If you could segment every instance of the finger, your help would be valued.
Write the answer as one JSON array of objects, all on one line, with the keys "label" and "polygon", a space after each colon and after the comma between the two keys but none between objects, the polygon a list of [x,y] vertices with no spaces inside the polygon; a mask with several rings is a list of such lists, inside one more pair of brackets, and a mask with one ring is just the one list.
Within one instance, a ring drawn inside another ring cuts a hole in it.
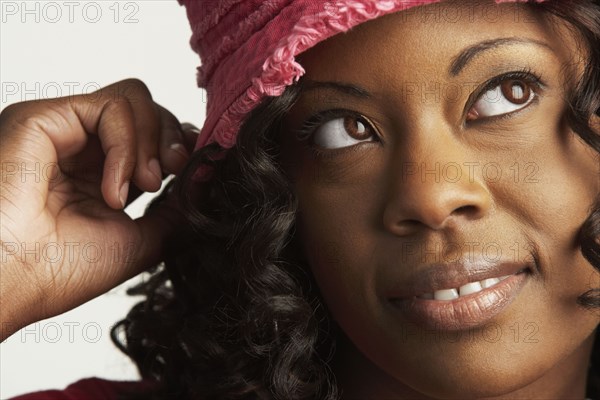
[{"label": "finger", "polygon": [[105,96],[102,91],[88,94],[63,98],[56,102],[56,112],[63,118],[62,129],[46,129],[47,134],[55,144],[58,160],[74,156],[82,150],[88,140],[78,141],[73,140],[76,136],[81,135],[93,134],[98,135],[103,150],[106,155],[103,168],[101,190],[103,197],[108,205],[116,210],[123,207],[128,191],[135,164],[135,148],[134,121],[131,107],[129,102]]},{"label": "finger", "polygon": [[161,115],[161,135],[159,148],[162,168],[165,174],[179,174],[182,170],[189,158],[189,153],[184,145],[182,128],[178,119],[169,111],[158,104],[155,104]]},{"label": "finger", "polygon": [[158,149],[160,133],[160,114],[156,108],[149,90],[143,82],[137,79],[129,79],[115,84],[115,88],[119,96],[124,96],[130,103],[132,107],[134,116],[136,137],[136,165],[134,173],[134,182],[140,189],[151,192],[155,192],[160,189],[162,182],[162,175],[160,166]]},{"label": "finger", "polygon": [[174,196],[169,196],[165,201],[155,208],[149,210],[141,217],[135,220],[141,234],[140,251],[137,253],[142,257],[137,259],[137,269],[140,271],[156,264],[164,259],[166,249],[166,245],[176,231],[180,231],[187,223]]},{"label": "finger", "polygon": [[42,134],[52,142],[55,152],[46,152],[51,159],[54,153],[59,164],[71,158],[76,160],[78,155],[88,144],[90,134],[98,135],[103,151],[106,156],[102,174],[101,194],[111,208],[120,209],[123,205],[123,199],[127,197],[128,186],[135,164],[135,141],[134,122],[130,105],[127,101],[106,95],[102,90],[92,93],[49,100],[30,101],[14,109],[26,120],[21,128]]},{"label": "finger", "polygon": [[182,124],[184,139],[186,148],[190,154],[193,153],[201,130],[191,123],[186,122]]},{"label": "finger", "polygon": [[132,108],[126,100],[119,103],[109,102],[101,116],[98,125],[98,132],[103,150],[106,155],[101,186],[101,190],[104,198],[111,207],[118,209],[125,207],[128,194],[136,163],[135,145],[136,147],[135,126]]},{"label": "finger", "polygon": [[78,153],[85,145],[87,141],[87,134],[78,117],[65,98],[58,98],[55,104],[50,105],[46,100],[37,100],[14,105],[12,109],[7,108],[3,113],[13,113],[6,118],[9,125],[8,129],[2,132],[2,136],[20,136],[27,133],[28,138],[35,141],[34,137],[44,133],[52,142],[56,157],[55,161]]}]

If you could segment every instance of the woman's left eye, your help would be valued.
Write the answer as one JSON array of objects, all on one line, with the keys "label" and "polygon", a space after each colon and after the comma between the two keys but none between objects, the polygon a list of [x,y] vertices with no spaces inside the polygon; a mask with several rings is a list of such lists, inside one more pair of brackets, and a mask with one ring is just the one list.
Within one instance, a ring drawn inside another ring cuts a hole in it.
[{"label": "woman's left eye", "polygon": [[480,96],[470,109],[467,115],[467,120],[471,121],[483,118],[498,116],[506,114],[523,109],[533,102],[537,95],[534,88],[535,84],[525,79],[504,79],[496,86],[488,90]]}]

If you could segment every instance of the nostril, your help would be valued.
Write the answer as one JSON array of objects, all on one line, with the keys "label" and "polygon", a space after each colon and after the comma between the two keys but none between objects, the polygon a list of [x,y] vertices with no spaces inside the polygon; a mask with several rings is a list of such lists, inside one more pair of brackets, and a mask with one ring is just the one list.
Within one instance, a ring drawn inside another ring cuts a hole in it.
[{"label": "nostril", "polygon": [[469,206],[462,206],[456,209],[455,212],[460,214],[461,213],[465,213],[472,212],[474,211],[476,207],[471,205],[467,205]]},{"label": "nostril", "polygon": [[395,234],[400,235],[410,235],[415,233],[419,229],[423,226],[423,223],[417,220],[409,219],[410,220],[405,220],[395,224],[392,228]]},{"label": "nostril", "polygon": [[462,206],[454,210],[453,214],[455,215],[470,216],[477,215],[479,211],[478,207],[473,205],[465,205],[467,206]]}]

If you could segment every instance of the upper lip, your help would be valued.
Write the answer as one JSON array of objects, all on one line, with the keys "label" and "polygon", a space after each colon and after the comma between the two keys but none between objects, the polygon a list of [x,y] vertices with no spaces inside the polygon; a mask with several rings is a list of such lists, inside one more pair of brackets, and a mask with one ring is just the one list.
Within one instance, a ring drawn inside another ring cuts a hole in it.
[{"label": "upper lip", "polygon": [[527,270],[532,271],[534,266],[530,263],[505,261],[491,262],[484,260],[465,260],[456,262],[431,264],[418,268],[418,272],[392,287],[388,296],[390,299],[405,299],[414,297],[444,289],[458,288],[468,283],[479,281],[490,278],[497,278],[508,275],[513,275],[522,271]]}]

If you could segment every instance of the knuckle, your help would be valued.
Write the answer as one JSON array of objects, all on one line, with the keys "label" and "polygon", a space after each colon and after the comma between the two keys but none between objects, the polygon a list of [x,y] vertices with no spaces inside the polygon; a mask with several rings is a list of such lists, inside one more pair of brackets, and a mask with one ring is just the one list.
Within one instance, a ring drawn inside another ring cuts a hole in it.
[{"label": "knuckle", "polygon": [[[117,95],[119,96],[112,97],[105,102],[102,111],[103,117],[101,117],[107,121],[112,122],[110,123],[121,122],[116,124],[120,129],[126,124],[126,120],[132,116],[133,112],[132,106],[129,99],[125,96]],[[116,121],[112,121],[114,117]]]},{"label": "knuckle", "polygon": [[128,99],[124,97],[119,97],[117,98],[112,98],[106,101],[101,112],[101,125],[105,127],[110,127],[109,131],[106,132],[108,137],[112,137],[119,132],[127,132],[127,134],[122,135],[120,138],[123,144],[129,144],[132,138],[130,132],[133,111]]},{"label": "knuckle", "polygon": [[116,82],[86,96],[97,101],[99,96],[102,104],[104,104],[110,101],[118,102],[127,99],[130,104],[143,101],[151,101],[152,97],[148,87],[144,82],[136,78],[130,78]]},{"label": "knuckle", "polygon": [[139,79],[135,78],[130,78],[119,82],[118,84],[119,88],[119,93],[127,98],[131,101],[152,100],[152,96],[150,91],[148,87],[144,82]]},{"label": "knuckle", "polygon": [[116,94],[116,95],[107,99],[103,106],[105,112],[120,114],[127,112],[131,110],[131,105],[129,99],[125,96],[121,94]]},{"label": "knuckle", "polygon": [[0,113],[0,121],[4,122],[8,121],[21,120],[25,118],[28,118],[34,114],[32,111],[36,108],[34,107],[40,100],[28,100],[30,101],[25,101],[11,104],[5,108]]},{"label": "knuckle", "polygon": [[25,106],[23,102],[19,103],[14,103],[9,105],[0,112],[0,117],[3,118],[8,118],[16,113],[17,113]]},{"label": "knuckle", "polygon": [[18,115],[22,105],[19,105],[19,103],[15,103],[8,106],[3,110],[0,113],[0,132],[4,131],[6,126],[10,120],[14,118],[14,115]]}]

